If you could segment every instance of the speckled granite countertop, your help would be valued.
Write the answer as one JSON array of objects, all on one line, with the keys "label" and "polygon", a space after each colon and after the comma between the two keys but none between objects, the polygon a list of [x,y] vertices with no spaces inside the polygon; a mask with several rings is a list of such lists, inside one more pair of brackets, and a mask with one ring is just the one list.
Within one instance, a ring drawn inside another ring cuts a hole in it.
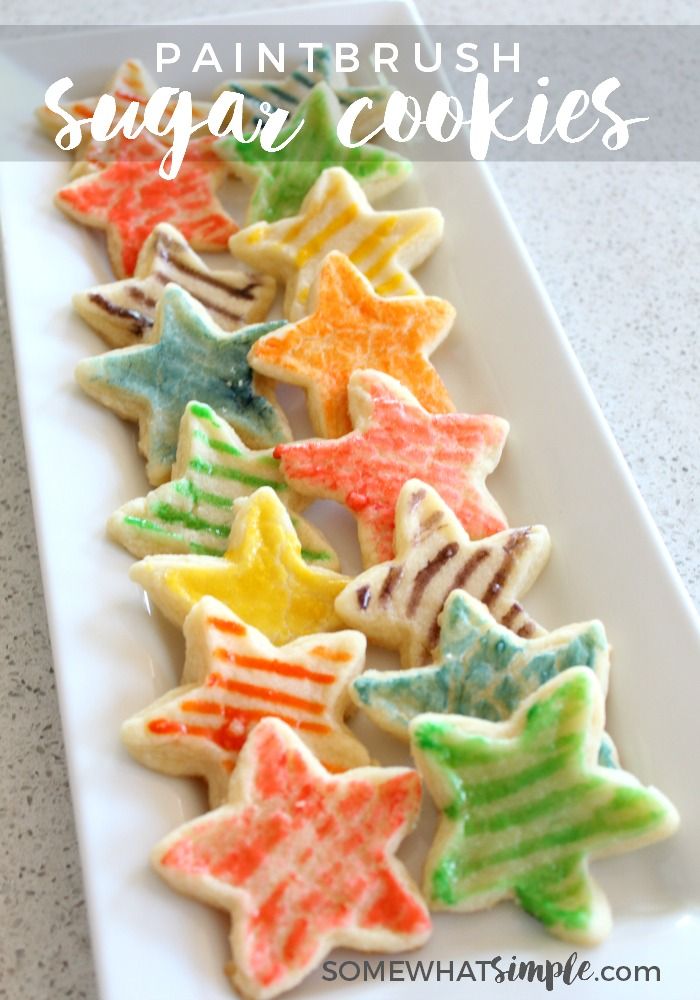
[{"label": "speckled granite countertop", "polygon": [[[616,164],[495,164],[492,171],[598,399],[693,599],[700,600],[700,506],[697,502],[700,485],[700,350],[698,343],[700,236],[700,164]],[[96,997],[80,872],[66,773],[13,374],[4,300],[0,305],[0,639],[3,663],[0,675],[0,811],[3,833],[0,843],[0,998],[13,1000]],[[694,0],[661,3],[545,2],[437,0],[419,4],[432,23],[591,23],[698,23]],[[63,0],[61,23],[128,23],[146,19],[168,23],[192,14],[189,1],[151,2],[147,8],[131,0],[116,5],[106,0]],[[55,23],[55,6],[45,0],[31,4],[5,0],[0,13],[6,23]],[[196,11],[212,21],[245,5],[227,0],[210,0]]]}]

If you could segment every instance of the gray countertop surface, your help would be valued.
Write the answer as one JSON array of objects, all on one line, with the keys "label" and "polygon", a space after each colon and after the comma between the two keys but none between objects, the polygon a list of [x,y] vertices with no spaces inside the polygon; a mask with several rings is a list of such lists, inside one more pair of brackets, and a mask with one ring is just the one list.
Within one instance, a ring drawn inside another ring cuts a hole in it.
[{"label": "gray countertop surface", "polygon": [[[493,164],[492,171],[602,408],[692,598],[700,599],[700,503],[700,384],[698,336],[700,297],[697,276],[700,259],[700,164],[548,164]],[[13,1000],[96,996],[80,871],[68,785],[14,380],[5,302],[0,303],[0,633],[3,664],[0,680],[0,811],[3,832],[0,847],[0,997]],[[424,18],[435,23],[698,23],[695,2],[545,3],[436,0],[418,3]],[[107,0],[63,0],[62,24],[132,23],[143,19],[166,23],[187,17],[192,9],[187,0],[142,5],[124,0],[118,6]],[[5,24],[56,24],[55,6],[46,0],[30,5],[4,0],[0,13]],[[245,5],[213,0],[197,12],[212,21]]]}]

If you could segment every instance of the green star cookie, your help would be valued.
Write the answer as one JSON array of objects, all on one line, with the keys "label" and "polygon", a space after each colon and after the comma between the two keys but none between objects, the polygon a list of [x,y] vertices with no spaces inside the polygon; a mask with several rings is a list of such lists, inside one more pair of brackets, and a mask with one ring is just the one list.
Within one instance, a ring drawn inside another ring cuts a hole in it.
[{"label": "green star cookie", "polygon": [[496,723],[454,715],[419,715],[409,728],[415,761],[442,816],[424,873],[424,893],[433,909],[475,911],[513,897],[554,935],[577,944],[592,944],[602,939],[610,929],[611,917],[606,897],[587,871],[589,859],[632,850],[670,836],[680,822],[672,804],[656,789],[642,786],[632,775],[620,769],[602,768],[595,762],[604,724],[604,694],[591,669],[576,666],[552,679],[527,700],[509,721]]},{"label": "green star cookie", "polygon": [[246,359],[253,342],[283,324],[279,322],[257,324],[226,335],[216,326],[204,308],[182,289],[172,284],[167,286],[158,307],[155,323],[144,344],[112,351],[80,361],[76,370],[76,377],[83,390],[127,420],[139,421],[139,446],[147,461],[147,475],[151,483],[158,484],[167,479],[176,456],[179,424],[187,403],[195,398],[209,404],[241,434],[247,444],[267,446],[290,438],[285,417],[274,403],[256,390],[257,381]]},{"label": "green star cookie", "polygon": [[273,488],[289,511],[302,545],[302,556],[308,561],[337,571],[339,559],[321,532],[297,513],[309,502],[289,487],[271,449],[252,451],[245,446],[233,429],[205,404],[193,401],[188,404],[181,421],[176,462],[172,470],[172,481],[161,485],[146,496],[127,502],[109,518],[107,528],[110,536],[138,558],[157,553],[190,553],[202,555],[223,555],[228,547],[228,540],[235,513],[234,500],[251,494],[261,485]]},{"label": "green star cookie", "polygon": [[229,162],[234,173],[255,184],[248,212],[248,224],[263,220],[270,222],[299,213],[303,200],[322,172],[328,167],[342,166],[360,183],[369,197],[378,197],[401,184],[411,172],[411,163],[397,155],[372,144],[350,148],[344,146],[337,137],[336,128],[340,111],[338,100],[326,83],[321,83],[313,88],[291,121],[280,133],[275,143],[276,148],[296,130],[303,118],[304,123],[298,135],[284,147],[273,152],[264,151],[258,140],[246,143],[229,136],[217,142],[214,147],[218,155]]}]

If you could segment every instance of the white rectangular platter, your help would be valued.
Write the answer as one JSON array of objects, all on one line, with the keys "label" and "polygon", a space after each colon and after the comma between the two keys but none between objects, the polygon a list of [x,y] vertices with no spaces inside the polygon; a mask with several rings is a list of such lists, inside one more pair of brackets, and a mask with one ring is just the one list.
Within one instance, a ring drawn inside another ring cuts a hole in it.
[{"label": "white rectangular platter", "polygon": [[[686,1000],[698,995],[690,962],[700,949],[700,874],[696,846],[700,839],[700,809],[697,799],[697,671],[700,664],[700,641],[696,616],[497,192],[481,164],[419,164],[411,181],[388,203],[399,206],[434,204],[446,213],[445,242],[417,276],[426,291],[450,299],[459,311],[454,331],[433,358],[460,410],[503,414],[513,425],[503,462],[489,484],[513,524],[546,523],[553,537],[554,554],[526,605],[548,628],[591,617],[603,618],[614,646],[608,723],[627,768],[668,794],[683,815],[682,831],[663,845],[594,866],[612,905],[615,922],[609,941],[585,956],[594,966],[650,964],[661,966],[662,983],[601,987],[597,981],[577,985],[571,995],[589,998],[606,991]],[[2,166],[2,218],[10,314],[39,547],[96,965],[102,1000],[224,1000],[232,995],[222,968],[228,959],[227,918],[171,892],[148,868],[148,851],[164,834],[205,807],[197,782],[166,778],[137,766],[119,745],[120,723],[179,681],[183,644],[176,631],[148,612],[140,593],[127,577],[131,557],[107,541],[103,528],[109,512],[147,488],[132,429],[82,395],[72,379],[75,363],[103,346],[71,311],[70,295],[110,276],[101,238],[70,223],[52,205],[52,195],[68,176],[65,163],[33,163]],[[433,939],[414,957],[458,963],[494,957],[560,961],[572,951],[511,905],[503,904],[488,914],[437,917]],[[282,12],[278,23],[331,24],[340,17],[365,24],[412,23],[411,7],[390,3]],[[293,996],[387,998],[424,995],[433,985],[404,983],[327,983],[317,971]],[[129,31],[91,35],[84,55],[91,75],[131,54]],[[357,568],[354,529],[349,518],[325,506],[318,520],[340,548],[346,573]],[[436,817],[426,804],[423,821],[400,853],[417,877]],[[356,724],[381,763],[406,762],[403,748],[360,721]],[[509,991],[486,978],[484,984],[439,982],[441,996],[506,997]],[[511,985],[513,997],[542,995],[542,985]],[[66,71],[49,45],[42,56],[56,62],[54,79]],[[72,69],[80,93],[81,66]]]}]

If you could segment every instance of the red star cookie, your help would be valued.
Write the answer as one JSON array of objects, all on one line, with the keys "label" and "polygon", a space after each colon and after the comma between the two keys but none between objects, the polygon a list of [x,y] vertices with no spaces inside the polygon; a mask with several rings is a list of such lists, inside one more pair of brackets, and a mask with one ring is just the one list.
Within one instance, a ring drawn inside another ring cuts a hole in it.
[{"label": "red star cookie", "polygon": [[455,315],[454,307],[444,300],[422,295],[388,298],[377,295],[369,282],[344,254],[336,251],[326,257],[319,274],[315,308],[311,315],[260,339],[249,354],[250,365],[263,375],[302,386],[307,390],[311,421],[317,435],[336,438],[350,430],[347,389],[351,374],[359,368],[373,368],[393,375],[409,388],[429,411],[441,413],[455,411],[444,384],[427,357],[448,333]]},{"label": "red star cookie", "polygon": [[301,494],[336,500],[345,504],[355,515],[364,563],[368,566],[392,558],[396,502],[404,482],[416,476],[433,486],[455,513],[471,538],[480,539],[503,530],[507,525],[503,513],[485,488],[485,478],[498,464],[508,430],[507,421],[491,415],[432,414],[422,407],[416,398],[392,377],[375,371],[357,371],[351,376],[348,388],[350,414],[354,431],[336,440],[315,439],[280,445],[275,449],[287,481]]},{"label": "red star cookie", "polygon": [[153,159],[115,162],[102,170],[81,176],[59,190],[55,199],[57,206],[81,225],[106,230],[108,252],[116,277],[123,278],[133,275],[141,248],[157,224],[167,222],[176,227],[194,249],[205,251],[224,251],[229,239],[239,226],[224,210],[215,193],[226,172],[206,160],[210,142],[191,143],[188,155],[175,178],[166,181],[158,172],[159,162],[168,148],[154,139],[143,138],[141,150],[150,142]]},{"label": "red star cookie", "polygon": [[332,948],[345,945],[369,951],[399,951],[421,945],[430,934],[429,914],[403,865],[393,856],[399,844],[416,823],[420,801],[420,782],[416,772],[405,768],[362,767],[338,776],[330,775],[285,722],[268,717],[254,728],[244,747],[231,780],[227,804],[177,829],[156,847],[151,858],[157,871],[177,890],[229,911],[234,922],[230,939],[234,959],[228,969],[234,986],[246,997],[269,998],[293,987],[318,965]]}]

